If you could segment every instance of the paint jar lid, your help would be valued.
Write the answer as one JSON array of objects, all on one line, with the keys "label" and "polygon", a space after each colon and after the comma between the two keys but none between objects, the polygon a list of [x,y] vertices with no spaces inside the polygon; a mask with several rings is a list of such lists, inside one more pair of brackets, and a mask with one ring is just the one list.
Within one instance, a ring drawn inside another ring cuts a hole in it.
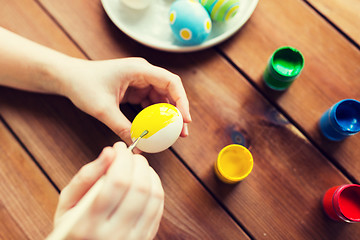
[{"label": "paint jar lid", "polygon": [[360,185],[356,184],[347,184],[340,186],[335,192],[333,198],[333,206],[334,210],[339,217],[341,219],[346,222],[360,222]]},{"label": "paint jar lid", "polygon": [[352,99],[345,99],[338,102],[338,103],[333,106],[334,113],[329,120],[333,121],[333,124],[336,125],[343,134],[351,135],[356,133],[360,131],[360,103],[358,100]]},{"label": "paint jar lid", "polygon": [[271,57],[269,62],[270,72],[271,75],[278,80],[283,81],[287,81],[295,78],[299,75],[302,70],[304,66],[304,60],[303,56],[300,51],[292,47],[286,46],[280,48],[275,51]]},{"label": "paint jar lid", "polygon": [[226,183],[234,183],[238,182],[242,180],[248,176],[252,170],[253,166],[253,158],[251,152],[245,147],[241,145],[237,144],[230,144],[222,149],[218,155],[217,160],[215,164],[215,172],[219,178],[221,180]]}]

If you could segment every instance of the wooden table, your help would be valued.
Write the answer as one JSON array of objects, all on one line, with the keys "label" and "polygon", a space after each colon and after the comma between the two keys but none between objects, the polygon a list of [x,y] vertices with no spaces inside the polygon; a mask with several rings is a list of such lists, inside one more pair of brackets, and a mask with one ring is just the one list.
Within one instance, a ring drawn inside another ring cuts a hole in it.
[{"label": "wooden table", "polygon": [[[193,122],[190,126],[190,136],[179,140],[172,148],[161,153],[146,156],[161,178],[166,194],[165,213],[156,239],[360,239],[360,225],[333,222],[324,215],[321,205],[321,198],[327,189],[336,185],[360,182],[360,134],[339,142],[331,142],[325,139],[318,130],[318,119],[335,102],[345,98],[360,99],[360,38],[359,23],[360,1],[356,0],[260,0],[255,12],[243,28],[225,43],[201,52],[182,54],[166,53],[144,47],[126,36],[114,26],[105,13],[99,0],[0,0],[0,25],[25,37],[72,56],[96,60],[134,56],[140,56],[181,76],[190,101]],[[52,220],[60,190],[65,186],[80,167],[94,159],[105,146],[111,145],[119,139],[106,126],[75,108],[70,101],[62,97],[29,93],[1,87],[0,92],[0,177],[1,210],[0,239],[42,239],[52,230]],[[268,59],[275,49],[286,44],[301,50],[305,58],[305,67],[301,75],[287,91],[276,93],[267,89],[263,84],[262,75]],[[241,184],[225,185],[214,176],[213,165],[220,149],[233,142],[243,144],[249,148],[254,158],[254,170]],[[121,106],[130,118],[135,115],[134,106]]]}]

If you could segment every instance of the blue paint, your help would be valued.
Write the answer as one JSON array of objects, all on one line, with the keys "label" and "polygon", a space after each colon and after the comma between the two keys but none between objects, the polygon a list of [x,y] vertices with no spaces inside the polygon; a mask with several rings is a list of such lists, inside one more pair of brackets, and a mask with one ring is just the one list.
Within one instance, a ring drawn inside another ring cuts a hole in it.
[{"label": "blue paint", "polygon": [[335,141],[339,141],[344,139],[349,136],[353,135],[360,131],[360,102],[356,100],[352,99],[345,99],[340,101],[334,105],[323,114],[320,120],[320,128],[325,137],[331,140]]}]

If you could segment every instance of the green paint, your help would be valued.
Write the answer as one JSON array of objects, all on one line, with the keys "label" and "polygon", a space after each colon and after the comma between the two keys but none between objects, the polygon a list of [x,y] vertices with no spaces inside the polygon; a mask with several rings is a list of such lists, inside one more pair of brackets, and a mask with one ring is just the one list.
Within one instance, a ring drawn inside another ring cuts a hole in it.
[{"label": "green paint", "polygon": [[264,73],[264,80],[267,85],[271,88],[277,90],[284,90],[290,86],[295,79],[300,73],[303,68],[304,64],[304,59],[302,55],[299,51],[294,48],[290,47],[283,47],[276,50],[273,54]]}]

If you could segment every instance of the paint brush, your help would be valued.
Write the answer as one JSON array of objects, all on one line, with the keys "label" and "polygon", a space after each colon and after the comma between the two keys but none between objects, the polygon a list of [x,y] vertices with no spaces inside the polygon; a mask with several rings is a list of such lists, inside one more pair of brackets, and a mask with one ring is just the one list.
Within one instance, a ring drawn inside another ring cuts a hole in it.
[{"label": "paint brush", "polygon": [[[98,195],[104,184],[105,180],[105,176],[102,176],[89,190],[77,204],[75,207],[69,210],[63,215],[60,223],[50,234],[45,240],[63,240],[67,238],[69,233],[78,222],[84,214],[90,207],[93,202]],[[133,150],[142,137],[149,133],[147,129],[127,148],[131,151]]]},{"label": "paint brush", "polygon": [[145,136],[147,133],[148,135],[148,130],[146,130],[131,144],[128,148],[131,152],[135,147],[141,138]]}]

